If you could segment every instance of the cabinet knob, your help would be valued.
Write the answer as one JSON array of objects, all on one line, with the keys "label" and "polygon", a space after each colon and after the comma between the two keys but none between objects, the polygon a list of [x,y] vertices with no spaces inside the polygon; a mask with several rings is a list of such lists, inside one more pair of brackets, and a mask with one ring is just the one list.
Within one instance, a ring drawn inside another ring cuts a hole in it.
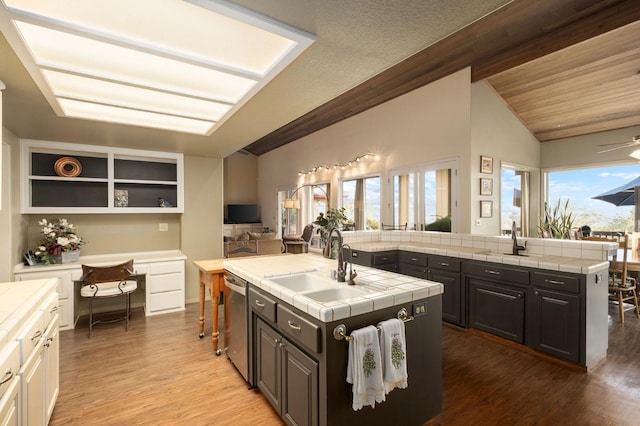
[{"label": "cabinet knob", "polygon": [[534,293],[537,297],[538,296],[540,295],[539,291],[535,290],[537,291],[534,291]]}]

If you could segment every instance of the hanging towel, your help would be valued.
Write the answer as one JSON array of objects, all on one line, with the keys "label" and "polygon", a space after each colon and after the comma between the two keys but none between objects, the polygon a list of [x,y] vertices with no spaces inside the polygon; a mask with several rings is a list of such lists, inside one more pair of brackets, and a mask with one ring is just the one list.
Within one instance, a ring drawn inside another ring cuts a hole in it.
[{"label": "hanging towel", "polygon": [[390,319],[379,323],[378,326],[381,330],[380,335],[381,354],[383,365],[383,380],[385,392],[387,394],[396,388],[405,389],[408,385],[408,377],[407,368],[406,349],[405,326],[403,321],[399,319]]},{"label": "hanging towel", "polygon": [[369,326],[364,328],[352,331],[351,336],[353,338],[349,343],[349,353],[347,371],[347,382],[352,384],[353,400],[352,407],[354,411],[360,410],[364,406],[370,406],[374,409],[376,401],[379,403],[385,401],[385,395],[382,374],[382,363],[380,353],[380,347],[377,328],[373,326]]}]

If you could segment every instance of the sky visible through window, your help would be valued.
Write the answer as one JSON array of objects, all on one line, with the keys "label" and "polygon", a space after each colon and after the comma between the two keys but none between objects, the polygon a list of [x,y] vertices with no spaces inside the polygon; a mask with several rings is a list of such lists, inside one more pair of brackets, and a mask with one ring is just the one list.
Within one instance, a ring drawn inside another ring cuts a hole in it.
[{"label": "sky visible through window", "polygon": [[591,198],[625,184],[640,176],[640,165],[634,164],[625,166],[605,167],[552,172],[549,173],[549,202],[551,206],[555,205],[559,198],[563,204],[569,198],[569,205],[577,216],[573,226],[589,225],[593,230],[633,231],[633,225],[634,207],[630,206],[617,207],[610,203]]}]

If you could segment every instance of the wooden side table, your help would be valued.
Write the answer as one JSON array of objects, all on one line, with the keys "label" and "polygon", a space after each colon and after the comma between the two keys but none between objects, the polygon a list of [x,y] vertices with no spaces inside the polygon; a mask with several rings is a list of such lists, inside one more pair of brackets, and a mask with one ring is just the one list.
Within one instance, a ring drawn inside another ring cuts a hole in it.
[{"label": "wooden side table", "polygon": [[[220,294],[225,292],[226,288],[224,280],[224,269],[222,265],[223,259],[208,260],[194,261],[199,270],[199,337],[204,338],[204,327],[205,317],[204,313],[205,297],[205,287],[209,288],[211,300],[211,312],[213,325],[212,336],[212,343],[214,352],[218,357],[222,352],[218,347],[219,336],[218,325],[218,303]],[[225,323],[227,320],[227,309],[225,309]]]}]

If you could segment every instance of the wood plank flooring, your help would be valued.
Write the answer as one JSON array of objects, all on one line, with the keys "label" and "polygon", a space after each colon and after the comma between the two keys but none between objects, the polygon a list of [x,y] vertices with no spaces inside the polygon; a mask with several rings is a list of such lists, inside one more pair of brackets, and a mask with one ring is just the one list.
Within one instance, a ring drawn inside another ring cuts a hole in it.
[{"label": "wood plank flooring", "polygon": [[[56,425],[282,425],[281,421],[259,391],[250,389],[225,356],[215,357],[210,341],[211,323],[208,317],[204,339],[198,339],[198,304],[189,304],[185,312],[145,318],[141,310],[134,311],[129,331],[125,334],[123,322],[97,326],[91,339],[87,338],[86,319],[75,330],[62,332],[60,339],[61,357],[60,394],[50,424]],[[445,326],[443,330],[444,404],[442,415],[427,424],[432,425],[528,425],[532,424],[640,425],[640,320],[629,314],[623,326],[618,322],[616,309],[611,307],[609,354],[607,360],[588,374],[577,372],[465,331]]]}]

